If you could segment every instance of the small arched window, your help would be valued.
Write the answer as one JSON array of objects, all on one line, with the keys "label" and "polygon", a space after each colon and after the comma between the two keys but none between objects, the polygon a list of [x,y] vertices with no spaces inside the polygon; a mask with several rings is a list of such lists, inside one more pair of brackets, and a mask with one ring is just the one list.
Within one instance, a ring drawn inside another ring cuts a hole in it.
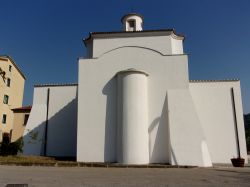
[{"label": "small arched window", "polygon": [[132,20],[128,20],[128,31],[135,31],[136,29],[136,23],[134,19],[130,19]]}]

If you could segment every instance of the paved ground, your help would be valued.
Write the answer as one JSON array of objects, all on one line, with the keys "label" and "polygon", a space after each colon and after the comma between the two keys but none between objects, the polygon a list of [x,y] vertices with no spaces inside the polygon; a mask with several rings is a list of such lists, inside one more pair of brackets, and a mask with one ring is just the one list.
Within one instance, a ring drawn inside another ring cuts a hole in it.
[{"label": "paved ground", "polygon": [[69,168],[61,167],[34,167],[30,166],[26,167],[22,166],[0,166],[0,187],[4,187],[8,184],[28,184],[29,187],[37,186],[38,187],[58,187],[101,187],[99,186],[112,187],[118,186],[123,187],[129,186],[136,187],[162,187],[181,186],[185,187],[190,186],[195,187],[202,186],[237,187],[250,186],[250,167],[240,168],[217,167],[213,168],[163,168],[159,169],[141,168],[87,168],[67,167]]}]

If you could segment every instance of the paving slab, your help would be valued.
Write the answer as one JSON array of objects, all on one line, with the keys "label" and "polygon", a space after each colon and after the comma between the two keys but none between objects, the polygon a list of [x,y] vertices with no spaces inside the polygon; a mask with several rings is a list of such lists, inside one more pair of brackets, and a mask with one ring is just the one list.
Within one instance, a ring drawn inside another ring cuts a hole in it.
[{"label": "paving slab", "polygon": [[30,187],[72,187],[70,186],[79,187],[114,187],[125,187],[129,186],[134,187],[183,187],[190,186],[195,187],[202,186],[209,187],[207,186],[218,187],[216,186],[225,187],[250,186],[250,167],[243,168],[223,167],[199,168],[113,168],[91,167],[50,167],[28,166],[0,166],[0,186],[2,187],[12,184],[26,184]]}]

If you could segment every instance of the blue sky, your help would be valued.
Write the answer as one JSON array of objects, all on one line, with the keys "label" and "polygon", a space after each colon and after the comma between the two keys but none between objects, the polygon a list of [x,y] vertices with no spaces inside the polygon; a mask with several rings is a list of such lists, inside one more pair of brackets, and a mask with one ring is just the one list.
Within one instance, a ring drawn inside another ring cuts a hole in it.
[{"label": "blue sky", "polygon": [[159,0],[150,1],[142,0],[38,0],[0,0],[0,5],[1,9],[0,14],[0,54],[7,54],[11,56],[22,70],[27,78],[25,89],[24,105],[32,104],[33,88],[33,84],[52,83],[62,83],[77,82],[77,58],[84,56],[85,50],[82,39],[88,36],[88,32],[109,31],[118,31],[122,29],[120,19],[123,15],[132,11],[144,15],[144,29],[152,29],[175,28],[177,33],[185,34],[186,38],[184,45],[185,53],[189,54],[189,65],[190,79],[217,79],[238,78],[241,80],[243,103],[245,113],[250,113],[250,0],[181,0],[177,1]]}]

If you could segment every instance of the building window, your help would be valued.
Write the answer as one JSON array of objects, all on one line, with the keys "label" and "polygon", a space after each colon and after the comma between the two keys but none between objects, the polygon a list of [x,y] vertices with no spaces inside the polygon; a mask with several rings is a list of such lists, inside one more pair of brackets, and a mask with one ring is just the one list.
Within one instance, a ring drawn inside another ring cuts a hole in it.
[{"label": "building window", "polygon": [[135,20],[129,20],[128,23],[130,30],[135,31]]},{"label": "building window", "polygon": [[4,99],[3,102],[4,104],[8,104],[9,100],[9,96],[8,95],[4,95]]},{"label": "building window", "polygon": [[2,119],[2,124],[6,124],[7,119],[7,115],[5,114],[3,114]]},{"label": "building window", "polygon": [[9,78],[7,78],[7,84],[6,82],[7,87],[10,87],[11,79]]},{"label": "building window", "polygon": [[9,64],[9,72],[11,72],[12,68],[11,64],[10,66]]},{"label": "building window", "polygon": [[25,114],[24,119],[24,125],[23,123],[24,127],[27,123],[28,122],[29,114]]}]

